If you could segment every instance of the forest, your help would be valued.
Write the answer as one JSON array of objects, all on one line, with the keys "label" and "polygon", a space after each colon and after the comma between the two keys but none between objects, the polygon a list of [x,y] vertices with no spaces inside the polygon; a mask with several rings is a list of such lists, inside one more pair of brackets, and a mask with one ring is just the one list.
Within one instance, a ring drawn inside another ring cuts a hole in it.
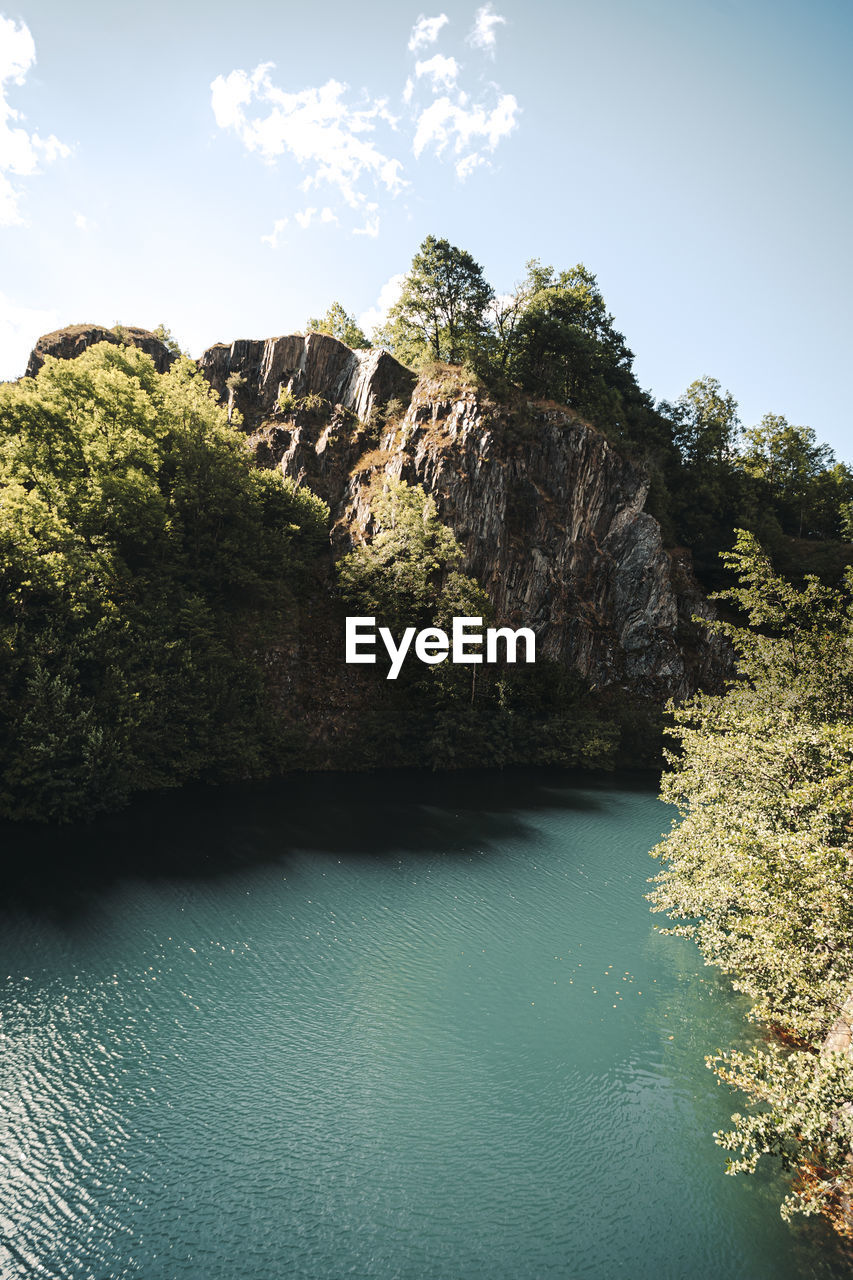
[{"label": "forest", "polygon": [[[769,1153],[797,1172],[784,1212],[826,1212],[848,1230],[853,1072],[848,1054],[836,1051],[853,1019],[853,729],[853,471],[810,431],[773,412],[744,427],[734,396],[709,375],[696,379],[675,402],[657,402],[633,377],[633,359],[591,272],[581,265],[558,271],[533,259],[512,295],[497,296],[471,254],[430,236],[421,245],[383,329],[367,337],[339,302],[306,326],[357,347],[380,344],[418,372],[462,365],[462,380],[497,400],[567,404],[642,468],[649,481],[648,503],[670,547],[689,547],[701,583],[719,600],[720,618],[709,625],[725,636],[735,660],[728,683],[670,708],[662,797],[678,807],[679,819],[661,845],[652,904],[752,1001],[752,1017],[774,1033],[754,1052],[720,1051],[708,1061],[721,1080],[745,1093],[750,1104],[716,1140],[731,1153],[730,1172],[749,1172]],[[164,328],[175,361],[165,374],[120,334],[70,361],[48,357],[37,375],[0,388],[0,816],[14,820],[77,821],[123,804],[133,793],[183,784],[267,777],[312,764],[298,727],[284,721],[269,681],[269,655],[318,608],[325,627],[346,612],[374,615],[389,627],[447,625],[454,615],[492,617],[484,586],[463,572],[461,548],[422,486],[390,481],[370,495],[374,535],[331,562],[328,506],[309,490],[253,463],[237,412],[224,406]],[[659,750],[659,726],[628,702],[593,694],[574,671],[545,661],[528,670],[409,666],[389,690],[381,678],[362,710],[348,767],[544,764],[566,767],[648,763]]]}]

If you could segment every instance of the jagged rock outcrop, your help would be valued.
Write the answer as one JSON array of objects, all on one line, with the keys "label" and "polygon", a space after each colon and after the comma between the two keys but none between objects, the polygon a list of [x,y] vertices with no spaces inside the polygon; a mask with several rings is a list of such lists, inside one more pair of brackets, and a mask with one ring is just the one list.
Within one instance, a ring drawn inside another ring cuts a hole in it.
[{"label": "jagged rock outcrop", "polygon": [[128,343],[147,352],[152,358],[158,371],[162,373],[168,369],[176,357],[155,334],[147,330],[135,327],[124,327],[118,332],[98,325],[78,324],[55,331],[39,338],[29,357],[25,376],[35,377],[48,355],[64,359],[76,358],[89,347],[100,342],[107,342],[117,345]]},{"label": "jagged rock outcrop", "polygon": [[[296,399],[311,394],[320,396],[332,406],[340,405],[362,419],[367,419],[374,407],[393,399],[408,402],[415,380],[414,375],[386,352],[375,349],[353,351],[343,343],[326,334],[312,333],[305,336],[295,335],[259,340],[239,340],[229,344],[216,344],[205,352],[198,363],[200,369],[224,402],[238,408],[248,430],[274,414],[281,391],[290,391]],[[238,375],[244,382],[233,393],[227,384],[230,375]]]},{"label": "jagged rock outcrop", "polygon": [[[452,528],[465,554],[464,568],[487,589],[499,620],[535,628],[538,654],[575,667],[595,689],[617,686],[656,701],[687,698],[697,687],[718,684],[728,665],[722,644],[693,618],[714,616],[691,573],[689,552],[666,552],[657,522],[642,510],[649,485],[641,470],[621,457],[601,433],[567,410],[522,402],[512,407],[497,405],[466,386],[447,387],[439,377],[419,382],[404,415],[391,421],[377,441],[339,413],[318,422],[299,412],[286,421],[261,423],[251,438],[262,465],[278,465],[286,476],[307,484],[330,503],[336,541],[342,549],[372,534],[370,496],[386,475],[422,485],[434,498],[441,518]],[[301,386],[314,390],[307,376]]]},{"label": "jagged rock outcrop", "polygon": [[[618,687],[657,702],[688,697],[697,687],[720,685],[731,665],[723,642],[693,619],[714,616],[691,574],[689,552],[667,552],[656,520],[643,510],[649,484],[641,469],[621,456],[603,434],[565,408],[523,400],[501,405],[460,382],[459,369],[420,379],[382,350],[353,351],[329,335],[315,333],[213,345],[197,363],[224,405],[239,412],[260,466],[279,466],[285,475],[312,488],[331,505],[335,546],[342,550],[372,534],[370,495],[389,476],[424,485],[464,549],[464,568],[488,590],[498,621],[535,628],[538,653],[577,669],[595,690]],[[40,339],[27,370],[34,373],[45,354],[74,356],[97,340],[117,341],[117,336],[96,326],[78,326]],[[128,329],[128,338],[151,353],[161,368],[172,359],[157,338],[143,330]],[[280,409],[282,391],[292,392],[288,411]]]}]

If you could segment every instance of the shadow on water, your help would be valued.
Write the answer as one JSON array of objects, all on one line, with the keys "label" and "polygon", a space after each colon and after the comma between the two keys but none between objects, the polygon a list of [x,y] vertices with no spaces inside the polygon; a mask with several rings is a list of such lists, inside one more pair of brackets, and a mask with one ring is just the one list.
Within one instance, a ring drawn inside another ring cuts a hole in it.
[{"label": "shadow on water", "polygon": [[285,865],[295,851],[313,851],[351,858],[384,858],[442,850],[449,856],[486,852],[497,844],[534,838],[523,814],[551,809],[596,812],[605,807],[605,794],[615,787],[654,795],[657,779],[652,775],[615,775],[540,769],[520,769],[509,771],[470,770],[439,774],[417,770],[291,775],[271,782],[214,787],[194,786],[177,791],[137,797],[125,810],[66,828],[0,823],[4,908],[46,915],[60,921],[89,911],[91,896],[122,880],[217,879],[264,864]]}]

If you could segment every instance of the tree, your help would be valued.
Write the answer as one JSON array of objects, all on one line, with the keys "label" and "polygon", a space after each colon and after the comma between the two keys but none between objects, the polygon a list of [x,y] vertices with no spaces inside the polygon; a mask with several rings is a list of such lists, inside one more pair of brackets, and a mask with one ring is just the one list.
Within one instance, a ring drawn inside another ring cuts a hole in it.
[{"label": "tree", "polygon": [[744,432],[744,448],[740,462],[743,469],[763,485],[779,511],[783,527],[796,536],[836,536],[839,530],[838,513],[840,506],[853,496],[853,474],[842,464],[837,464],[831,447],[818,443],[812,428],[790,424],[783,416],[767,413],[759,425]]},{"label": "tree", "polygon": [[159,375],[149,354],[103,342],[70,361],[47,358],[38,375],[0,388],[0,816],[59,821],[86,816],[124,801],[132,791],[179,784],[187,779],[259,776],[274,770],[290,748],[266,706],[264,660],[270,641],[305,589],[309,569],[326,537],[327,508],[313,495],[253,466],[242,435],[230,427],[207,382],[184,357]]},{"label": "tree", "polygon": [[739,586],[725,594],[749,620],[746,626],[716,624],[735,646],[739,676],[722,696],[699,695],[673,714],[679,751],[669,755],[671,770],[663,779],[662,798],[678,806],[680,821],[655,852],[664,864],[652,901],[675,922],[671,932],[695,938],[708,963],[718,966],[754,1004],[750,1016],[784,1032],[788,1046],[718,1054],[709,1062],[723,1080],[748,1094],[748,1113],[733,1115],[733,1130],[715,1135],[720,1145],[735,1154],[728,1172],[750,1172],[764,1154],[774,1154],[803,1174],[783,1206],[783,1215],[833,1208],[838,1193],[850,1190],[853,1129],[853,1057],[819,1050],[845,1006],[853,1018],[853,903],[850,886],[853,839],[850,822],[853,772],[853,575],[842,590],[832,590],[811,576],[799,590],[780,578],[752,535],[741,532],[727,562],[738,574]]},{"label": "tree", "polygon": [[412,365],[425,358],[456,364],[480,359],[488,343],[489,335],[487,311],[494,292],[484,278],[482,269],[468,252],[451,245],[447,240],[428,236],[415,254],[399,300],[389,312],[388,323],[376,339],[390,347],[401,360]]},{"label": "tree", "polygon": [[732,461],[735,455],[741,431],[737,403],[731,393],[723,390],[717,379],[707,376],[692,382],[671,408],[673,419],[676,425],[675,443],[687,463],[700,466],[715,465],[719,468]]},{"label": "tree", "polygon": [[455,601],[463,582],[470,598],[467,606],[474,615],[488,609],[486,597],[476,583],[457,572],[463,556],[452,531],[439,519],[435,502],[420,486],[410,486],[403,480],[389,480],[371,502],[371,514],[377,528],[370,542],[361,544],[341,560],[338,566],[339,587],[351,606],[366,614],[377,614],[391,626],[425,624],[448,613],[443,606],[444,594],[451,583]]},{"label": "tree", "polygon": [[177,356],[186,355],[172,331],[164,324],[160,323],[153,331],[154,336],[158,338],[171,353]]},{"label": "tree", "polygon": [[227,413],[227,418],[229,425],[234,421],[235,407],[236,409],[235,401],[240,392],[245,388],[246,382],[246,376],[234,370],[226,379],[226,388],[228,392]]},{"label": "tree", "polygon": [[338,339],[353,349],[365,349],[371,347],[371,343],[357,323],[354,317],[347,313],[341,304],[335,300],[331,305],[325,315],[319,318],[309,318],[306,324],[307,330],[328,334]]},{"label": "tree", "polygon": [[509,353],[507,364],[512,379],[531,394],[561,401],[619,434],[624,434],[627,400],[639,394],[631,369],[633,358],[607,309],[595,276],[581,263],[559,274],[535,258],[527,263],[527,277],[517,292],[520,313],[507,334]]}]

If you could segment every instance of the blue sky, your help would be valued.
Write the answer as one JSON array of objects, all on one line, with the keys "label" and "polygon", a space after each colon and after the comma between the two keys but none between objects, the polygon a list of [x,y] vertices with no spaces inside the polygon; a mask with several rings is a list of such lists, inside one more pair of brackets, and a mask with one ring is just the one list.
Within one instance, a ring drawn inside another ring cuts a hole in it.
[{"label": "blue sky", "polygon": [[658,397],[674,398],[695,378],[710,373],[737,396],[746,426],[769,410],[811,427],[846,460],[853,461],[849,392],[853,267],[851,150],[853,7],[845,0],[562,0],[496,0],[491,4],[320,3],[196,3],[0,0],[0,378],[17,376],[38,333],[70,322],[168,324],[193,355],[215,341],[287,333],[337,300],[367,323],[377,317],[422,239],[432,232],[472,252],[499,293],[510,290],[532,256],[561,269],[582,261],[596,273],[609,308],[636,355],[637,378]]}]

